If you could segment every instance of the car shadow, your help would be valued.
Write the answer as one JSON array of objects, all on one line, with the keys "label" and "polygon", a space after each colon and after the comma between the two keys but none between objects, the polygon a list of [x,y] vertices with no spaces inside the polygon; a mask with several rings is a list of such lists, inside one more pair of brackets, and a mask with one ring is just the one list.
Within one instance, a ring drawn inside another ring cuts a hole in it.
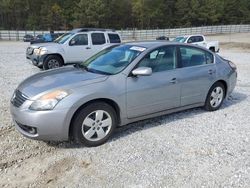
[{"label": "car shadow", "polygon": [[[209,113],[202,108],[204,107],[196,107],[198,108],[194,108],[182,111],[169,114],[160,116],[153,118],[148,119],[139,121],[126,125],[117,128],[114,133],[112,137],[108,142],[113,142],[129,135],[136,133],[136,132],[148,129],[162,125],[166,126],[170,126],[171,123],[180,120],[191,117],[196,116],[203,113]],[[220,109],[221,110],[237,104],[243,102],[247,97],[248,96],[244,94],[239,92],[233,92],[229,97],[227,100],[226,99]],[[84,146],[77,144],[74,143],[70,141],[64,142],[56,142],[52,141],[50,142],[45,142],[50,146],[60,148],[83,148]]]},{"label": "car shadow", "polygon": [[[203,113],[208,113],[210,112],[204,110],[203,107],[196,107],[198,108],[194,108],[182,111],[160,116],[153,118],[140,121],[133,123],[117,128],[117,129],[113,137],[112,141],[116,140],[134,133],[138,131],[144,130],[158,126],[162,125],[167,126],[171,123],[178,120],[185,119],[191,117],[196,116]],[[243,101],[247,98],[247,95],[237,92],[233,92],[228,98],[228,99],[223,102],[223,104],[219,110],[223,110],[224,109],[242,102]]]}]

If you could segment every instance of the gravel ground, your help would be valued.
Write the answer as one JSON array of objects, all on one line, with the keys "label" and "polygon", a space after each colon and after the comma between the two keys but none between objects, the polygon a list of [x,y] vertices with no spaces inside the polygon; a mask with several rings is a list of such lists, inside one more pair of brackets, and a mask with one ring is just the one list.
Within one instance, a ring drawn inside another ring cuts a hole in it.
[{"label": "gravel ground", "polygon": [[104,145],[94,148],[76,147],[66,142],[58,142],[48,143],[28,139],[22,136],[14,129],[9,112],[9,101],[13,91],[22,80],[30,75],[41,71],[26,61],[24,52],[27,44],[20,42],[0,42],[0,149],[0,187],[249,187],[250,183],[250,94],[250,66],[249,62],[250,56],[250,51],[237,49],[232,50],[222,49],[221,55],[232,60],[237,64],[239,74],[237,86],[231,97],[224,103],[221,109],[215,112],[206,112],[202,108],[198,108],[135,123],[118,129],[111,140]]}]

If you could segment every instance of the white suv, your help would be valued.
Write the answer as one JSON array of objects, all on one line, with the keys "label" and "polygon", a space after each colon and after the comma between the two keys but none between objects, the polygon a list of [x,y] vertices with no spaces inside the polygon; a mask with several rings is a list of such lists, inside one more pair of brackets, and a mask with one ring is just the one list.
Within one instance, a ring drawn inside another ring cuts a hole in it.
[{"label": "white suv", "polygon": [[72,64],[79,63],[89,58],[100,51],[110,46],[121,42],[121,37],[116,31],[107,29],[80,28],[72,30],[68,33],[66,33],[57,39],[53,42],[49,43],[45,43],[35,44],[29,46],[26,51],[26,57],[32,61],[34,65],[35,65],[46,70],[62,66],[66,64]]}]

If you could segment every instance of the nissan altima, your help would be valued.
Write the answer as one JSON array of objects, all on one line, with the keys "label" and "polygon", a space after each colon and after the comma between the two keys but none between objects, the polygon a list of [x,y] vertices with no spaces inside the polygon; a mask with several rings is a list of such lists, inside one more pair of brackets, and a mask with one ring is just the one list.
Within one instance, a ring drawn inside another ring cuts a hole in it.
[{"label": "nissan altima", "polygon": [[152,42],[137,42],[120,44],[103,50],[81,64],[56,69],[39,73],[32,76],[23,81],[15,90],[11,100],[10,109],[17,130],[25,136],[33,139],[65,141],[69,139],[86,146],[97,146],[107,141],[117,127],[133,122],[179,111],[202,106],[208,111],[214,111],[220,108],[223,102],[232,92],[236,84],[237,76],[237,70],[235,64],[204,48],[192,45],[160,41]]}]

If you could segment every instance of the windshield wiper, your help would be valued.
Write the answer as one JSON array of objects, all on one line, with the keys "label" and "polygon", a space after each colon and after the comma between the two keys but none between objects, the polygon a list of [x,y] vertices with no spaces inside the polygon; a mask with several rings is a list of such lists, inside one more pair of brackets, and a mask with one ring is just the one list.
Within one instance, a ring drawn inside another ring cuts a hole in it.
[{"label": "windshield wiper", "polygon": [[113,75],[110,73],[98,70],[92,68],[87,70],[90,72],[104,75]]},{"label": "windshield wiper", "polygon": [[88,67],[86,65],[78,64],[80,63],[75,63],[74,66],[75,68],[79,68],[83,69],[87,71],[89,71]]}]

